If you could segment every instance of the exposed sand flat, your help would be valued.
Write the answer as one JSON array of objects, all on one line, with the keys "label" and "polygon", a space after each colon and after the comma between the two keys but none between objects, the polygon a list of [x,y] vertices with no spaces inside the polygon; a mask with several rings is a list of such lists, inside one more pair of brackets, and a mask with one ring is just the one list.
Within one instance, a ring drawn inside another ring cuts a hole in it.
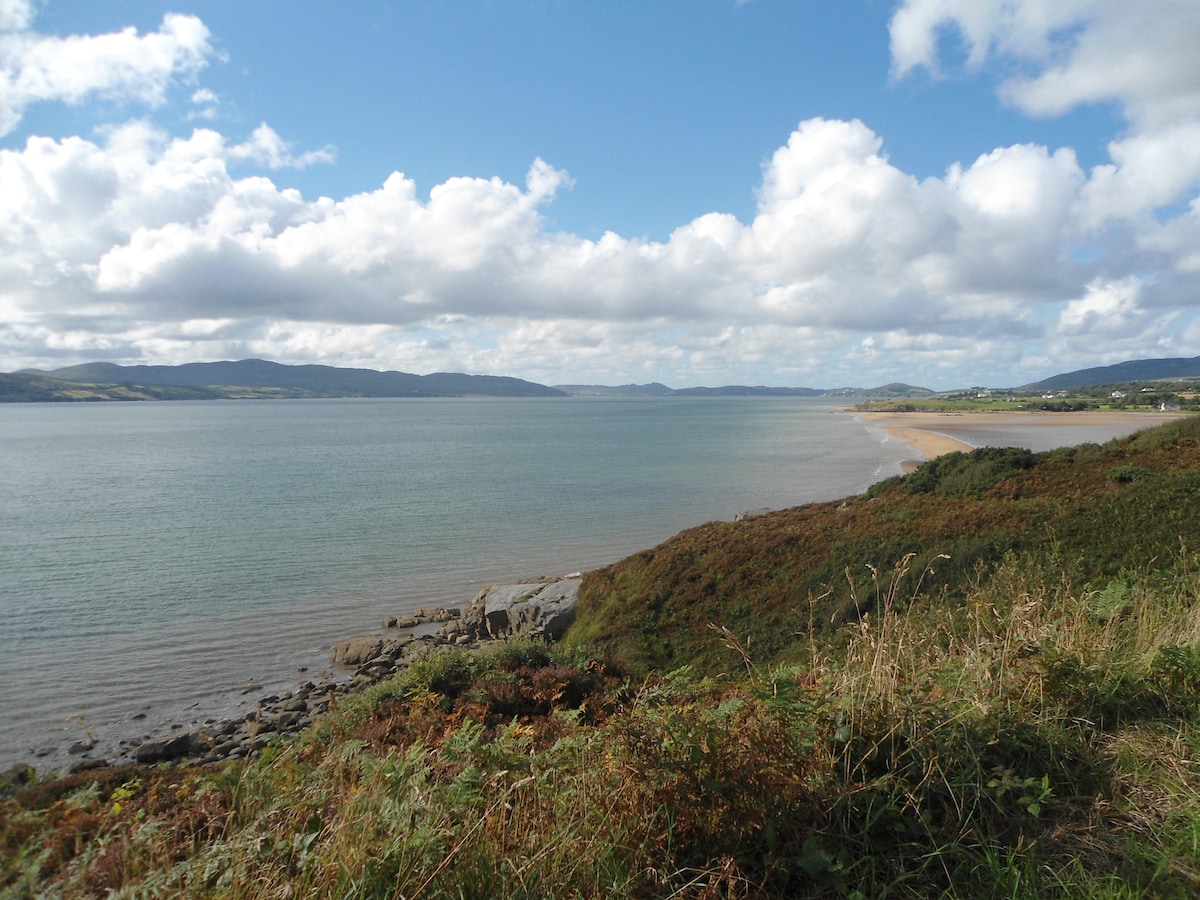
[{"label": "exposed sand flat", "polygon": [[[994,433],[998,444],[1009,443],[1004,438],[1025,429],[1087,427],[1104,427],[1132,431],[1155,426],[1178,418],[1182,413],[1102,411],[1064,412],[957,412],[935,413],[862,412],[854,411],[854,415],[885,430],[892,437],[911,445],[927,460],[945,453],[972,450],[974,445],[958,439],[947,433],[959,429]],[[916,467],[914,462],[905,469]]]}]

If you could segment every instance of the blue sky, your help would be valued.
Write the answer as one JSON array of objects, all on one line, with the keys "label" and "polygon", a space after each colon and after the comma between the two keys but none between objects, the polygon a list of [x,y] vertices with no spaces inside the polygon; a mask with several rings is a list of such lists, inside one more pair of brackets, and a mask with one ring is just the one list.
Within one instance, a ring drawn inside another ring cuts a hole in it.
[{"label": "blue sky", "polygon": [[898,379],[935,388],[1020,385],[1058,372],[1139,357],[1200,355],[1200,203],[1200,5],[1182,0],[841,0],[795,0],[318,2],[0,0],[0,243],[0,371],[104,359],[127,364],[260,357],[286,362],[513,375],[543,382],[869,386]]}]

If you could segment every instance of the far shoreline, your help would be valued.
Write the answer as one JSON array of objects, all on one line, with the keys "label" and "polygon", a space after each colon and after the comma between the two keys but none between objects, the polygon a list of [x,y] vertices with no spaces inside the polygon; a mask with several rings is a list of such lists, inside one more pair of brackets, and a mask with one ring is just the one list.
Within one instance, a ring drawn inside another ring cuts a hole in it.
[{"label": "far shoreline", "polygon": [[[942,431],[952,426],[994,429],[998,435],[1033,428],[1082,426],[1087,425],[1129,429],[1130,433],[1176,420],[1187,413],[1136,411],[1082,411],[1060,412],[1027,411],[1015,412],[916,412],[862,411],[849,408],[848,412],[864,422],[879,427],[890,437],[909,445],[920,454],[920,458],[902,462],[905,473],[910,472],[923,462],[951,452],[969,452],[977,447]],[[1003,439],[995,445],[1000,446],[1006,443]]]}]

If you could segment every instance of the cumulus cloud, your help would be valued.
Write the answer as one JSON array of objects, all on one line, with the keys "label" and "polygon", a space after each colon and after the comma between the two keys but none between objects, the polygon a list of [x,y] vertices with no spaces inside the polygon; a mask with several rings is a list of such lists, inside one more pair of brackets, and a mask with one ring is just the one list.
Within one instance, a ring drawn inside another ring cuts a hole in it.
[{"label": "cumulus cloud", "polygon": [[[1156,26],[1148,32],[1156,69],[1083,94],[1091,54],[1105,52],[1136,67],[1138,52],[1112,37],[1136,14],[1108,0],[908,0],[892,19],[892,43],[897,75],[939,66],[947,27],[961,34],[972,67],[1000,58],[1020,61],[1024,74],[1003,87],[1010,100],[1037,114],[1105,98],[1128,113],[1131,129],[1110,143],[1108,162],[1085,172],[1072,149],[1023,144],[990,149],[921,180],[890,162],[884,138],[863,121],[814,118],[801,122],[765,163],[749,221],[718,211],[681,224],[664,242],[607,233],[594,240],[551,229],[544,213],[573,179],[548,161],[534,159],[521,185],[498,178],[450,178],[426,192],[399,170],[374,189],[340,199],[308,197],[275,181],[277,171],[335,160],[331,148],[297,152],[266,123],[238,140],[204,127],[179,137],[141,119],[104,130],[95,139],[34,137],[0,156],[0,353],[25,364],[85,358],[167,361],[254,356],[422,371],[455,369],[520,375],[549,382],[626,379],[717,383],[746,380],[826,386],[901,378],[934,382],[971,369],[986,381],[1016,383],[1046,374],[1026,367],[1099,365],[1097,340],[1111,353],[1148,346],[1178,356],[1195,325],[1194,299],[1200,283],[1200,113],[1161,120],[1164,108],[1187,111],[1200,80],[1191,77],[1191,50]],[[152,103],[171,81],[193,74],[211,53],[203,23],[176,16],[157,33],[160,63],[143,87],[110,73],[107,84]],[[0,23],[28,44],[29,5],[0,0]],[[65,75],[45,95],[74,100]],[[218,98],[198,88],[192,106],[213,107]],[[116,35],[144,52],[152,36]],[[1164,15],[1182,12],[1159,0],[1145,5]],[[8,93],[12,111],[35,95]],[[1195,18],[1185,9],[1176,20],[1191,29]]]},{"label": "cumulus cloud", "polygon": [[[250,158],[270,167],[290,154],[266,125],[239,144],[205,128],[175,139],[140,122],[112,130],[105,141],[31,139],[23,150],[0,151],[0,179],[5,186],[0,233],[18,251],[0,262],[0,286],[17,317],[57,316],[65,334],[81,333],[72,320],[103,318],[108,331],[148,349],[197,351],[206,341],[291,355],[361,359],[385,335],[401,360],[424,348],[428,360],[469,362],[492,371],[552,372],[583,360],[644,370],[651,359],[665,371],[682,357],[697,376],[762,365],[803,374],[802,354],[853,348],[860,359],[923,341],[945,359],[969,351],[982,336],[1030,337],[1049,327],[1071,334],[1119,311],[1121,328],[1145,331],[1159,319],[1141,308],[1137,290],[1097,287],[1105,262],[1072,260],[1071,248],[1098,235],[1084,213],[1106,169],[1087,176],[1069,151],[1022,145],[996,150],[921,182],[889,163],[880,138],[861,122],[817,119],[803,122],[764,167],[756,214],[749,224],[716,212],[681,226],[663,243],[606,234],[595,241],[546,229],[541,211],[572,179],[543,160],[534,160],[522,187],[499,179],[451,178],[421,197],[414,181],[396,172],[378,189],[341,200],[308,200],[262,176],[236,177],[230,168]],[[1061,305],[1058,319],[1039,314],[1029,298]],[[232,322],[252,323],[257,337],[229,338]],[[212,332],[176,323],[219,322]],[[454,332],[457,340],[439,344],[428,336]],[[470,353],[462,336],[474,328]]]},{"label": "cumulus cloud", "polygon": [[[890,23],[894,75],[902,77],[921,67],[938,76],[944,68],[949,44],[957,39],[964,50],[967,68],[977,71],[992,62],[1017,73],[1000,83],[1000,97],[1028,115],[1057,116],[1085,104],[1111,103],[1125,118],[1128,130],[1108,144],[1109,161],[1082,173],[1069,150],[1058,150],[1059,178],[1042,165],[1044,178],[1000,176],[993,194],[1003,202],[1023,203],[1022,194],[1041,182],[1042,197],[1031,204],[1059,223],[1057,249],[1069,259],[1093,261],[1094,277],[1086,277],[1087,266],[1069,266],[1062,287],[1076,296],[1023,294],[1026,309],[1036,309],[1038,299],[1066,300],[1046,323],[1045,339],[1061,353],[1069,337],[1104,337],[1114,355],[1149,347],[1188,353],[1187,330],[1179,320],[1194,313],[1196,260],[1195,247],[1200,163],[1200,58],[1193,49],[1200,38],[1200,6],[1189,0],[1149,0],[1134,5],[1113,0],[904,0]],[[1046,150],[1027,148],[1045,158]]]},{"label": "cumulus cloud", "polygon": [[1094,225],[1150,213],[1159,207],[1174,203],[1200,186],[1200,118],[1191,121],[1183,120],[1163,128],[1138,134],[1110,143],[1108,149],[1112,162],[1095,167],[1084,201],[1087,220]]},{"label": "cumulus cloud", "polygon": [[[571,178],[542,160],[534,160],[523,188],[497,179],[452,178],[420,198],[415,182],[396,172],[379,189],[343,199],[311,201],[260,176],[235,178],[230,166],[253,157],[265,166],[284,154],[276,135],[263,127],[241,144],[204,129],[174,139],[140,122],[110,131],[105,141],[31,139],[21,151],[0,151],[0,178],[6,186],[0,233],[17,252],[0,263],[0,282],[17,317],[58,316],[64,334],[82,334],[70,321],[103,317],[109,335],[124,334],[147,350],[192,349],[228,336],[230,322],[254,322],[260,337],[231,345],[261,348],[274,336],[276,350],[313,358],[321,345],[346,357],[351,344],[369,347],[388,334],[401,358],[418,346],[403,335],[462,333],[464,321],[477,328],[473,354],[459,340],[456,359],[478,364],[484,346],[491,371],[509,360],[521,371],[550,371],[573,360],[669,363],[685,356],[694,372],[714,374],[772,359],[775,370],[804,369],[793,361],[802,348],[852,346],[858,333],[877,335],[857,353],[908,345],[905,335],[933,341],[941,354],[987,335],[1033,335],[1043,324],[1025,301],[1031,296],[1065,304],[1055,327],[1069,333],[1119,307],[1124,328],[1152,328],[1154,317],[1136,315],[1136,292],[1114,307],[1079,287],[1096,282],[1098,263],[1071,261],[1070,249],[1091,234],[1077,219],[1094,185],[1069,152],[1022,145],[995,151],[922,183],[888,163],[880,138],[862,123],[818,119],[802,123],[764,168],[756,216],[748,224],[726,214],[709,214],[683,226],[661,244],[608,234],[595,241],[545,230],[541,210]],[[225,322],[213,333],[172,326],[172,322]],[[656,336],[631,342],[629,330],[648,329]],[[426,342],[429,359],[448,355]],[[490,328],[501,337],[480,344]]]},{"label": "cumulus cloud", "polygon": [[0,0],[0,137],[15,129],[27,107],[36,102],[59,101],[77,105],[92,97],[135,101],[153,106],[161,104],[171,83],[190,79],[206,66],[213,53],[209,30],[197,16],[167,13],[157,31],[140,35],[133,27],[104,35],[56,37],[38,34],[28,30],[33,17],[30,3],[19,0]]},{"label": "cumulus cloud", "polygon": [[0,32],[21,30],[27,28],[33,17],[32,3],[27,0],[0,0]]},{"label": "cumulus cloud", "polygon": [[293,154],[289,145],[268,125],[264,123],[258,126],[246,142],[230,148],[229,158],[236,160],[250,160],[271,169],[295,168],[300,169],[316,164],[333,163],[336,158],[336,151],[330,146],[297,155]]},{"label": "cumulus cloud", "polygon": [[1109,337],[1136,332],[1136,320],[1147,313],[1138,302],[1142,286],[1142,281],[1134,276],[1117,281],[1096,280],[1087,285],[1083,296],[1068,302],[1063,309],[1060,318],[1063,334],[1089,334],[1099,337]]},{"label": "cumulus cloud", "polygon": [[1144,0],[1135,4],[1116,0],[905,0],[891,21],[890,32],[894,71],[900,77],[919,67],[940,71],[941,46],[949,32],[956,33],[968,51],[967,64],[977,69],[994,56],[1021,63],[1033,72],[1012,76],[1003,86],[1004,97],[1024,111],[1038,115],[1057,115],[1083,103],[1115,102],[1139,128],[1158,127],[1200,115],[1200,57],[1193,51],[1200,29],[1200,6],[1189,0]]},{"label": "cumulus cloud", "polygon": [[1173,201],[1200,183],[1200,154],[1196,151],[1200,116],[1200,56],[1194,49],[1200,37],[1200,5],[1190,0],[1145,0],[1136,4],[1111,0],[906,0],[890,22],[894,72],[901,77],[919,67],[938,73],[941,67],[941,48],[949,31],[958,35],[968,50],[968,65],[977,68],[994,59],[1021,72],[1002,82],[1001,96],[1022,111],[1037,116],[1057,116],[1085,104],[1113,103],[1127,119],[1131,132],[1108,145],[1112,162],[1095,173],[1086,206],[1093,221],[1133,215]]}]

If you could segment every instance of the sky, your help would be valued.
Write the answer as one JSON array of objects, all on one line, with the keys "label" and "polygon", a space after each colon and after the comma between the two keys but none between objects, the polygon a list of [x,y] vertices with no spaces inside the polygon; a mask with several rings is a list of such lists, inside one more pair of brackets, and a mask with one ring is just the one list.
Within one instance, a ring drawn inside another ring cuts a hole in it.
[{"label": "sky", "polygon": [[509,375],[547,384],[870,386],[899,381],[935,389],[1020,386],[1055,374],[1132,359],[1200,356],[1200,4],[1193,0],[414,0],[105,0],[0,0],[0,372],[104,360],[126,365],[252,358],[406,371]]}]

